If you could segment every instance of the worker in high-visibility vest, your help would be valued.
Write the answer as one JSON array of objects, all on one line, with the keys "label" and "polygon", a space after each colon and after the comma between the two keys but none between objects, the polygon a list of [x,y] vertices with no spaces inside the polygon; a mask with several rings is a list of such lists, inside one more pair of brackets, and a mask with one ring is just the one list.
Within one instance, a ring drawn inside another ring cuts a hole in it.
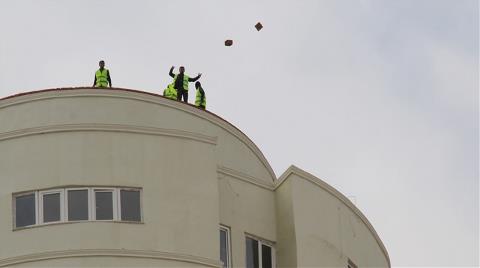
[{"label": "worker in high-visibility vest", "polygon": [[177,91],[174,87],[173,83],[172,83],[171,84],[170,83],[164,91],[162,95],[170,99],[177,100]]},{"label": "worker in high-visibility vest", "polygon": [[196,89],[196,93],[195,106],[205,110],[206,108],[206,96],[204,91],[199,81],[198,80],[195,84]]},{"label": "worker in high-visibility vest", "polygon": [[197,81],[201,76],[200,72],[195,78],[191,78],[187,75],[185,73],[185,69],[182,65],[179,69],[179,73],[177,74],[173,74],[174,66],[172,66],[170,70],[169,75],[174,79],[173,83],[174,87],[177,91],[177,100],[181,101],[183,95],[183,100],[184,102],[188,102],[188,83]]},{"label": "worker in high-visibility vest", "polygon": [[99,63],[99,67],[101,67],[96,71],[95,75],[95,79],[93,85],[93,87],[97,87],[101,88],[112,87],[112,83],[110,74],[108,69],[104,68],[105,64],[105,63],[102,59]]}]

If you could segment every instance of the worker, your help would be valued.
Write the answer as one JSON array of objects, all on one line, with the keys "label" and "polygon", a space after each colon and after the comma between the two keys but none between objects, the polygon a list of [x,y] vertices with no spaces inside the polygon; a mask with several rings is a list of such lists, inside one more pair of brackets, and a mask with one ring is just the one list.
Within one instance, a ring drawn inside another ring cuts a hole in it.
[{"label": "worker", "polygon": [[174,87],[177,91],[177,100],[181,101],[183,95],[183,100],[184,102],[188,102],[188,83],[197,81],[201,76],[203,74],[199,73],[195,78],[191,78],[185,74],[185,69],[182,65],[179,69],[179,74],[174,74],[173,71],[175,67],[173,65],[170,70],[169,75],[174,79],[173,83]]},{"label": "worker", "polygon": [[102,59],[99,63],[99,70],[96,71],[94,80],[93,87],[97,87],[101,88],[112,87],[112,83],[110,74],[108,69],[104,68],[105,64],[105,63]]},{"label": "worker", "polygon": [[196,90],[196,95],[195,106],[200,107],[198,108],[206,110],[206,98],[205,93],[199,81],[198,80],[195,84]]},{"label": "worker", "polygon": [[162,95],[170,99],[177,100],[177,91],[174,87],[174,84],[172,83],[171,84],[170,83],[164,91]]}]

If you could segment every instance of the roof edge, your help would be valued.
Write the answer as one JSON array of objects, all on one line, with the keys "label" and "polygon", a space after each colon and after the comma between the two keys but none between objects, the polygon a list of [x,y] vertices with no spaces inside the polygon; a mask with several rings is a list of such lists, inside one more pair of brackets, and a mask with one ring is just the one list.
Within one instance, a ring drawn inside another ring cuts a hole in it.
[{"label": "roof edge", "polygon": [[[24,92],[0,98],[0,109],[3,107],[18,104],[16,103],[12,103],[8,105],[2,105],[2,102],[6,101],[10,101],[14,102],[13,99],[25,96],[46,93],[46,94],[55,92],[60,93],[68,92],[73,93],[78,90],[96,90],[104,94],[113,91],[136,94],[149,95],[158,98],[162,102],[144,99],[142,100],[158,104],[162,104],[186,112],[190,114],[207,120],[218,126],[231,134],[237,138],[249,148],[257,157],[270,174],[271,180],[274,184],[277,179],[276,175],[266,158],[256,144],[242,131],[237,127],[218,115],[210,111],[198,109],[195,105],[188,103],[175,101],[155,93],[132,89],[124,88],[111,88],[101,89],[93,87],[69,87],[67,88],[53,88]],[[50,97],[48,98],[63,97],[59,95],[55,95]]]},{"label": "roof edge", "polygon": [[275,190],[281,186],[283,182],[287,180],[292,175],[296,175],[316,185],[325,190],[331,194],[343,203],[349,208],[362,220],[369,230],[374,237],[385,256],[389,267],[391,267],[390,257],[386,248],[375,229],[367,218],[347,197],[330,185],[321,179],[301,169],[294,165],[292,165],[280,176],[275,185]]}]

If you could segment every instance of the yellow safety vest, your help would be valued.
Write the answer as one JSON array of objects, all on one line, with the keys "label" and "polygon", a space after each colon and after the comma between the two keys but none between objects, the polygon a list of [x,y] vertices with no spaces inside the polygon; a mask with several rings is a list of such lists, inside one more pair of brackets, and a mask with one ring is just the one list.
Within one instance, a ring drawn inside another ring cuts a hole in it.
[{"label": "yellow safety vest", "polygon": [[95,74],[96,78],[96,87],[108,87],[108,69],[104,68],[102,72],[100,69],[97,70]]},{"label": "yellow safety vest", "polygon": [[[183,76],[183,89],[187,91],[188,91],[189,78],[185,73]],[[177,73],[174,77],[174,78],[173,84],[175,85],[176,80],[178,76],[178,75]]]},{"label": "yellow safety vest", "polygon": [[202,95],[199,89],[197,89],[196,92],[196,97],[195,104],[197,107],[201,107],[206,108],[206,94],[203,94],[203,98],[202,100]]},{"label": "yellow safety vest", "polygon": [[177,98],[177,91],[174,87],[174,86],[173,82],[171,85],[170,83],[164,91],[163,95],[168,98],[171,99],[176,100]]}]

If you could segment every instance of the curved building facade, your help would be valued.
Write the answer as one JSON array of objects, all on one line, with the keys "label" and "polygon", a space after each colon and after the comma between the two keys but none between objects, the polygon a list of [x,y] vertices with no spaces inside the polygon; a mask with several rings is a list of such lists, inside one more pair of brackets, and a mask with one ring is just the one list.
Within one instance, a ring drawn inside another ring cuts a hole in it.
[{"label": "curved building facade", "polygon": [[237,128],[212,113],[150,93],[123,89],[74,88],[46,90],[16,95],[0,100],[0,267],[78,267],[93,266],[116,267],[322,267],[390,267],[388,253],[374,229],[364,215],[343,195],[321,180],[293,165],[278,179],[265,157],[252,141]]}]

